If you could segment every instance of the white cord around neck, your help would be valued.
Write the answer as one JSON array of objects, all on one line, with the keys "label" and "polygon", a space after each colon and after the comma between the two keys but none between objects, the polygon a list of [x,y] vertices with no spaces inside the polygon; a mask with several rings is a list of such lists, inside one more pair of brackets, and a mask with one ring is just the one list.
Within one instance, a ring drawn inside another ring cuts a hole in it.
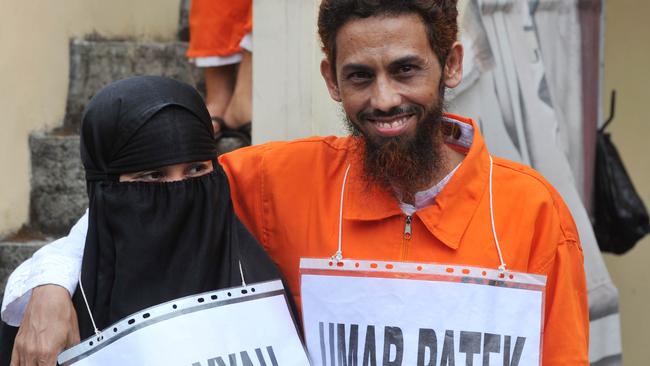
[{"label": "white cord around neck", "polygon": [[[101,336],[101,331],[97,327],[89,305],[83,286],[81,278],[81,274],[79,277],[79,285],[84,302],[94,330],[95,334],[99,337]],[[247,286],[243,272],[243,267],[242,269],[241,261],[238,261],[239,269],[242,284],[242,288]],[[340,250],[340,243],[339,248]]]},{"label": "white cord around neck", "polygon": [[79,285],[83,299],[85,303],[90,319],[96,335],[99,337],[101,336],[101,332],[97,327],[88,302],[83,286],[81,278],[81,273],[79,276]]},{"label": "white cord around neck", "polygon": [[341,261],[343,257],[342,252],[342,224],[344,195],[346,183],[348,175],[350,168],[350,163],[348,165],[345,172],[341,189],[340,201],[339,214],[338,240],[338,249],[334,256],[330,258],[338,262]]},{"label": "white cord around neck", "polygon": [[245,280],[242,267],[241,260],[238,261],[240,274],[241,277],[242,287],[246,287],[247,286]]},{"label": "white cord around neck", "polygon": [[489,198],[490,214],[492,230],[497,251],[499,258],[500,264],[498,268],[501,271],[506,271],[506,265],[503,258],[502,253],[496,232],[494,216],[493,205],[493,184],[492,186],[493,178],[492,180],[493,174],[493,160],[491,156],[492,155],[488,155],[490,160],[489,175]]},{"label": "white cord around neck", "polygon": [[[500,263],[498,269],[501,271],[506,271],[507,267],[503,257],[496,231],[494,216],[493,201],[493,160],[490,154],[488,155],[490,160],[489,175],[489,203],[492,232]],[[342,250],[342,226],[343,208],[345,187],[348,175],[350,169],[350,165],[348,165],[345,172],[341,190],[339,213],[338,244],[338,249],[335,254],[331,259],[337,261],[341,261],[343,257]]]}]

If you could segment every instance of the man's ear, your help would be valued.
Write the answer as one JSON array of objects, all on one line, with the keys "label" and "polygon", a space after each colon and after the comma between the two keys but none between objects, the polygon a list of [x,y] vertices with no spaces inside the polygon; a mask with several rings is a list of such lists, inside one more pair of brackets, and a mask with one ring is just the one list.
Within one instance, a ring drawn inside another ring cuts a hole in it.
[{"label": "man's ear", "polygon": [[320,70],[323,77],[327,86],[331,98],[337,102],[341,102],[340,92],[337,83],[336,76],[333,74],[331,65],[327,58],[324,58],[321,62],[320,66]]},{"label": "man's ear", "polygon": [[445,86],[449,88],[453,88],[459,85],[462,79],[463,63],[464,50],[462,44],[456,40],[452,46],[446,60],[446,63],[443,69],[443,75]]}]

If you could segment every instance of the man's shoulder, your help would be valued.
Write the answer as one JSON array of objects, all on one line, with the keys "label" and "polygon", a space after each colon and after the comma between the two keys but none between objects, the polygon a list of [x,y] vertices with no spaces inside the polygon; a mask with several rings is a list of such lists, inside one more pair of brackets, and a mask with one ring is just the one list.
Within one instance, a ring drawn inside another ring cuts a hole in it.
[{"label": "man's shoulder", "polygon": [[349,151],[357,145],[354,137],[344,137],[328,136],[326,137],[313,137],[281,142],[270,142],[240,149],[220,156],[219,160],[230,180],[231,184],[243,184],[244,181],[274,183],[279,186],[297,182],[304,182],[309,179],[318,180],[336,173],[346,163]]},{"label": "man's shoulder", "polygon": [[495,187],[502,184],[515,205],[522,206],[521,209],[528,209],[536,207],[550,215],[556,216],[559,221],[564,239],[571,242],[579,242],[578,232],[574,221],[570,211],[562,197],[549,181],[540,173],[527,165],[501,158],[494,158],[495,172],[495,179],[493,183]]},{"label": "man's shoulder", "polygon": [[284,153],[305,152],[317,152],[321,150],[333,152],[346,151],[353,145],[354,138],[348,136],[344,137],[332,136],[313,136],[309,137],[303,138],[288,141],[270,142],[260,146],[266,145],[267,151],[272,151],[279,154]]},{"label": "man's shoulder", "polygon": [[504,181],[508,181],[511,184],[522,185],[525,189],[536,190],[552,195],[555,191],[551,184],[543,177],[543,175],[531,167],[521,163],[498,157],[493,158],[495,169],[495,171],[499,171],[499,178]]},{"label": "man's shoulder", "polygon": [[338,154],[345,154],[354,144],[352,137],[322,136],[314,136],[288,141],[274,141],[239,149],[223,155],[220,159],[231,160],[270,159],[274,161],[281,159],[288,159],[295,162],[301,161],[319,156],[329,157]]}]

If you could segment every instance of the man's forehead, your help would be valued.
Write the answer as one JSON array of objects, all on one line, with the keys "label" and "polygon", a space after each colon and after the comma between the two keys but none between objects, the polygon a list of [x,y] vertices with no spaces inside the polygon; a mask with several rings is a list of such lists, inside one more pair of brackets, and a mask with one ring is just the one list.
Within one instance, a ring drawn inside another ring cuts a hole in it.
[{"label": "man's forehead", "polygon": [[337,34],[337,43],[352,39],[352,37],[361,37],[365,38],[370,37],[391,37],[403,35],[410,33],[416,34],[420,33],[426,37],[426,28],[420,16],[415,13],[404,13],[400,14],[384,14],[362,18],[354,17],[347,21],[339,30]]},{"label": "man's forehead", "polygon": [[397,15],[384,15],[365,18],[356,18],[349,21],[340,29],[336,37],[337,57],[337,62],[352,63],[363,63],[371,59],[376,60],[379,56],[385,61],[392,62],[397,58],[423,56],[431,51],[424,24],[417,14],[408,13]]}]

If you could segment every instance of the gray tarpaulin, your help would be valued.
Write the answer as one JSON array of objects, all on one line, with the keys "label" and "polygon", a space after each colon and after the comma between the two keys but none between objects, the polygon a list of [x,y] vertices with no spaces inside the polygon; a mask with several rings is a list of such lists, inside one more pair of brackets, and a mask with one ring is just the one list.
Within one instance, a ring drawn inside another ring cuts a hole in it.
[{"label": "gray tarpaulin", "polygon": [[472,0],[468,4],[461,21],[461,39],[465,46],[464,81],[458,88],[447,94],[448,109],[476,119],[493,154],[530,165],[544,175],[558,190],[571,210],[577,225],[584,250],[590,313],[590,359],[593,365],[621,365],[620,323],[618,309],[618,292],[612,282],[601,255],[582,198],[585,176],[584,158],[581,45],[578,0],[537,0],[528,2],[515,0]]}]

